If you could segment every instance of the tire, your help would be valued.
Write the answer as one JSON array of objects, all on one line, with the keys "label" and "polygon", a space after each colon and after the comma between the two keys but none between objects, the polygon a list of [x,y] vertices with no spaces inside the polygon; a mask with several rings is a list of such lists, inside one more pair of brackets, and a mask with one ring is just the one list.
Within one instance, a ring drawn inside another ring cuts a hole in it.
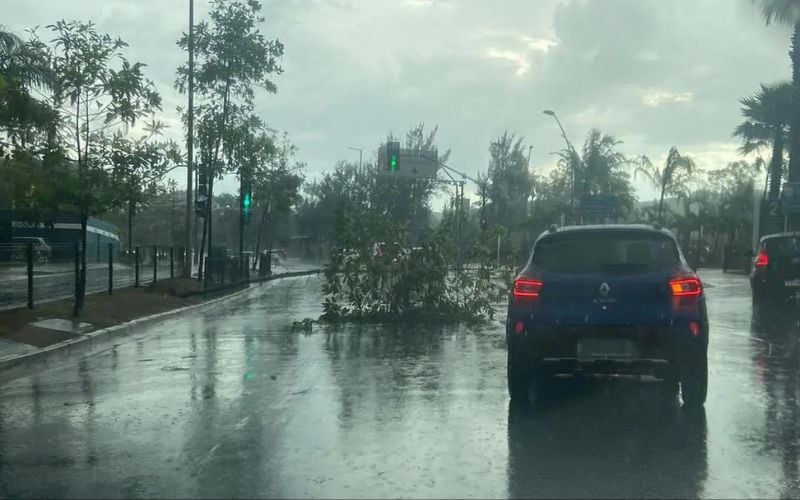
[{"label": "tire", "polygon": [[680,387],[679,382],[679,378],[676,374],[672,374],[663,379],[661,383],[661,389],[662,393],[665,397],[673,399],[677,397]]},{"label": "tire", "polygon": [[683,367],[680,384],[681,388],[681,393],[684,405],[690,407],[699,407],[704,405],[707,395],[708,376],[707,359],[707,354],[704,352],[695,356]]},{"label": "tire", "polygon": [[509,349],[507,364],[507,372],[508,392],[511,400],[517,402],[528,402],[529,390],[531,384],[531,380],[529,374],[519,366],[515,358]]}]

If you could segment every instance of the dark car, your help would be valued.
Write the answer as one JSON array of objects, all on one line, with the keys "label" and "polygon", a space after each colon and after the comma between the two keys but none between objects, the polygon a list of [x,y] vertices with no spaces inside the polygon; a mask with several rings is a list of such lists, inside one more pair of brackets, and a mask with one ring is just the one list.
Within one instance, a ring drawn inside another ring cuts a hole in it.
[{"label": "dark car", "polygon": [[790,232],[767,235],[761,238],[757,253],[755,257],[750,275],[750,283],[754,302],[781,300],[793,297],[796,291],[800,291],[800,232]]},{"label": "dark car", "polygon": [[12,244],[15,252],[12,256],[12,260],[24,261],[26,258],[25,249],[27,244],[31,244],[35,261],[42,263],[46,263],[50,261],[52,257],[52,249],[42,237],[12,237]]},{"label": "dark car", "polygon": [[687,263],[672,233],[662,228],[640,225],[556,227],[542,234],[535,242],[528,263],[516,278],[510,296],[507,319],[508,387],[511,399],[526,399],[540,390],[553,377],[566,375],[651,376],[662,380],[670,390],[677,391],[679,382],[684,404],[701,406],[706,400],[708,327],[706,305],[701,281]]}]

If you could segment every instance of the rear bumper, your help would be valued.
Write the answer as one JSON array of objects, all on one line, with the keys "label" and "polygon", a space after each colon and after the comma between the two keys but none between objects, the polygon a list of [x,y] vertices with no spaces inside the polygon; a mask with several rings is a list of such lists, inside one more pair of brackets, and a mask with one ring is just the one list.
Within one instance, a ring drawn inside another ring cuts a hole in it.
[{"label": "rear bumper", "polygon": [[751,289],[754,296],[765,298],[787,298],[793,296],[796,292],[800,292],[800,287],[789,287],[785,286],[785,278],[766,277],[758,275],[755,275],[750,278]]},{"label": "rear bumper", "polygon": [[[700,335],[693,338],[687,325],[667,327],[601,327],[583,326],[577,327],[559,326],[528,329],[518,334],[509,330],[507,339],[510,357],[518,367],[544,375],[578,374],[619,375],[646,375],[664,379],[674,376],[688,357],[705,353],[707,346],[707,325],[700,324]],[[585,341],[623,341],[631,349],[623,357],[612,353],[604,354],[581,352],[579,345]]]},{"label": "rear bumper", "polygon": [[582,358],[553,358],[547,357],[539,360],[536,366],[537,373],[547,376],[570,375],[579,375],[583,374],[592,375],[619,376],[650,376],[665,379],[675,375],[677,365],[676,360],[644,358],[606,358],[602,359],[596,358],[592,359]]}]

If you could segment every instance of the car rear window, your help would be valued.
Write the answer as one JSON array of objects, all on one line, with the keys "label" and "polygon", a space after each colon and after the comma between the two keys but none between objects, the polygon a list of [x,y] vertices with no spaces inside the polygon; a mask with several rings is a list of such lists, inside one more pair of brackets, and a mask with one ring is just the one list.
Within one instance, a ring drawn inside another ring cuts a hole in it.
[{"label": "car rear window", "polygon": [[661,234],[641,231],[582,231],[578,232],[555,234],[537,241],[532,257],[533,264],[544,271],[570,274],[593,273],[614,273],[631,274],[651,272],[667,269],[679,263],[679,255],[677,246],[673,239]]},{"label": "car rear window", "polygon": [[769,256],[776,258],[781,257],[791,257],[800,256],[800,237],[782,237],[778,238],[771,238],[764,241]]}]

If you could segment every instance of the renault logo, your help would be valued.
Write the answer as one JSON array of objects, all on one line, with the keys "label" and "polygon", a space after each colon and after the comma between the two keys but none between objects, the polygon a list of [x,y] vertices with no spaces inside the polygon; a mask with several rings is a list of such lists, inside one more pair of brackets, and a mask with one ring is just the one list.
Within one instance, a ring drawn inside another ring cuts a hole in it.
[{"label": "renault logo", "polygon": [[599,287],[598,292],[599,290],[599,294],[604,298],[607,297],[610,291],[610,287],[607,282],[603,282]]}]

